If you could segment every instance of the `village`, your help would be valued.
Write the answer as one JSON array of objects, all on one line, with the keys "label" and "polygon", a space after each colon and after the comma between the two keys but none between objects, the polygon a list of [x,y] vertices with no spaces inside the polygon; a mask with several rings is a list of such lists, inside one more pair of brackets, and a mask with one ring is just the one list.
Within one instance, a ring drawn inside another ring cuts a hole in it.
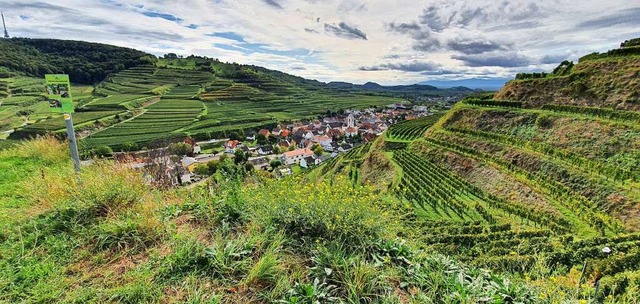
[{"label": "village", "polygon": [[[243,162],[247,170],[257,170],[271,173],[274,177],[279,178],[309,169],[325,162],[360,145],[374,140],[385,132],[389,126],[399,122],[433,114],[433,107],[406,103],[394,103],[385,107],[369,108],[362,110],[342,110],[335,112],[328,111],[326,115],[313,120],[303,120],[298,122],[279,125],[272,129],[253,130],[241,135],[236,132],[231,133],[228,138],[198,141],[188,138],[177,146],[183,146],[177,151],[163,151],[161,158],[165,169],[160,175],[166,174],[173,185],[197,182],[216,170],[210,168],[228,158],[234,160],[236,164]],[[134,168],[141,168],[153,165],[157,166],[157,160],[150,160],[148,151],[139,153],[123,153],[114,155],[118,159],[129,162]],[[169,157],[169,155],[180,155],[179,159]],[[172,144],[166,149],[170,150],[177,145]]]}]

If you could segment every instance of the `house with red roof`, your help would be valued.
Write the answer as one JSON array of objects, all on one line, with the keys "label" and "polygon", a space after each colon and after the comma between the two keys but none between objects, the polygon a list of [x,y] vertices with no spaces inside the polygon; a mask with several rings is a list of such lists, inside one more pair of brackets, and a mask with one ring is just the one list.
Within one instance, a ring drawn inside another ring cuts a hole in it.
[{"label": "house with red roof", "polygon": [[271,134],[269,130],[265,129],[260,129],[262,130],[259,130],[258,134],[260,134],[264,136],[266,137],[264,138],[268,138]]},{"label": "house with red roof", "polygon": [[298,149],[291,151],[290,151],[283,153],[283,161],[288,165],[297,164],[301,163],[299,162],[306,157],[313,156],[314,152],[310,149],[309,148],[305,148],[303,149]]}]

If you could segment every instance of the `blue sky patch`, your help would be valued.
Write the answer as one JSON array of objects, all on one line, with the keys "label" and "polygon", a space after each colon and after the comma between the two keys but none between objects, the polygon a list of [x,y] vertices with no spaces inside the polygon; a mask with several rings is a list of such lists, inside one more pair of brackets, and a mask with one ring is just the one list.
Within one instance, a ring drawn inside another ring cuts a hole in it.
[{"label": "blue sky patch", "polygon": [[176,22],[180,22],[184,20],[180,18],[171,14],[163,13],[149,11],[147,12],[141,12],[146,16],[156,18],[161,18],[166,20]]},{"label": "blue sky patch", "polygon": [[216,32],[218,33],[209,34],[209,36],[223,38],[240,42],[244,42],[244,38],[240,35],[236,33],[232,32]]}]

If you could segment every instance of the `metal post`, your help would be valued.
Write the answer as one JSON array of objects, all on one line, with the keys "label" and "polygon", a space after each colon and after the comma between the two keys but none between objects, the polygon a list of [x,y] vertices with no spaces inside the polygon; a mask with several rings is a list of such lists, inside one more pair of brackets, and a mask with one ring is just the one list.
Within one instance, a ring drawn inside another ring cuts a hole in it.
[{"label": "metal post", "polygon": [[67,136],[69,141],[72,159],[73,159],[75,171],[78,172],[80,171],[80,163],[78,150],[77,146],[77,142],[74,130],[72,118],[70,113],[64,113],[64,118],[67,131]]}]

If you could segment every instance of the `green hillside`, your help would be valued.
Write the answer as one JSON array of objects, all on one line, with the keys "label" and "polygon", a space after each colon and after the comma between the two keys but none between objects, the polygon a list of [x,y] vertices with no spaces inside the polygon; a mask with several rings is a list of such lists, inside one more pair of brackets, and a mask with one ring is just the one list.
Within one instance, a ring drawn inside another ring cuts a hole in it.
[{"label": "green hillside", "polygon": [[[565,75],[550,74],[520,75],[494,96],[486,94],[465,99],[444,115],[424,118],[394,125],[373,145],[343,156],[315,170],[311,176],[318,181],[345,173],[356,184],[374,184],[385,193],[392,193],[406,205],[408,213],[403,220],[406,226],[415,226],[414,236],[425,250],[453,256],[470,264],[504,273],[520,273],[534,285],[551,286],[553,293],[566,295],[576,300],[595,298],[594,283],[600,281],[600,292],[597,297],[611,303],[632,302],[638,298],[640,270],[640,113],[637,97],[638,58],[634,50],[591,55],[576,65],[564,63],[555,71],[565,70]],[[571,90],[579,84],[584,86],[582,95]],[[605,245],[613,251],[608,255],[601,252]],[[581,275],[583,285],[577,288]]]},{"label": "green hillside", "polygon": [[318,183],[311,183],[300,177],[277,180],[265,177],[258,172],[247,172],[228,159],[212,179],[198,187],[164,190],[151,187],[140,172],[109,161],[97,161],[83,168],[79,175],[74,174],[66,143],[50,138],[40,138],[0,152],[0,273],[0,302],[125,303],[472,303],[483,302],[512,303],[548,303],[545,289],[530,285],[522,278],[511,275],[498,275],[438,254],[418,250],[414,245],[422,240],[410,237],[414,227],[402,225],[403,209],[394,198],[378,193],[370,186],[353,186],[344,176]]},{"label": "green hillside", "polygon": [[[79,134],[81,152],[87,153],[98,147],[107,146],[118,152],[124,144],[130,145],[134,143],[141,148],[189,136],[199,139],[223,137],[232,132],[240,132],[274,126],[278,123],[316,117],[329,111],[385,105],[402,101],[408,96],[442,96],[468,94],[468,90],[440,90],[430,86],[384,87],[354,86],[338,88],[333,85],[305,79],[260,67],[221,62],[215,59],[193,56],[184,58],[171,54],[159,59],[147,54],[129,49],[82,42],[41,39],[18,39],[0,40],[0,47],[9,55],[0,60],[0,66],[5,72],[0,79],[0,132],[10,131],[9,140],[25,139],[45,134],[53,134],[61,138],[66,135],[61,115],[49,114],[44,97],[42,75],[46,73],[69,73],[73,84],[73,95],[77,113],[72,117]],[[84,53],[87,58],[79,58]]]}]

